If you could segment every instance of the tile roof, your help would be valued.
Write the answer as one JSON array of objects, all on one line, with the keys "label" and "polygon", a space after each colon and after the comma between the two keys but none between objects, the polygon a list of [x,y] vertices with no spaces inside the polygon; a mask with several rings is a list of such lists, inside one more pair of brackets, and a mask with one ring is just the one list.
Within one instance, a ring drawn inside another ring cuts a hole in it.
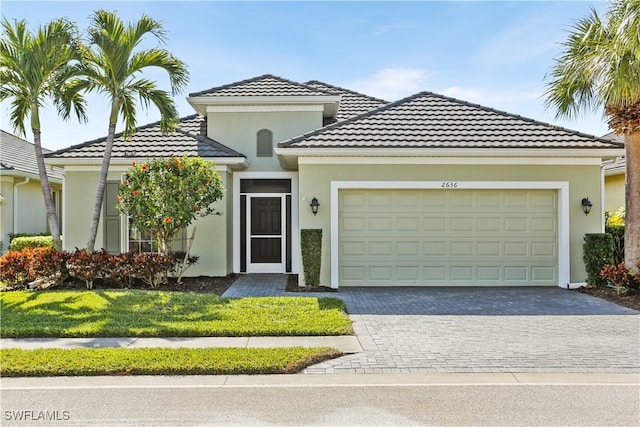
[{"label": "tile roof", "polygon": [[256,96],[326,96],[335,95],[333,93],[307,85],[289,80],[270,74],[266,74],[257,77],[228,84],[189,94],[189,97],[225,96],[223,97]]},{"label": "tile roof", "polygon": [[367,112],[380,107],[390,102],[373,97],[344,88],[335,86],[315,80],[304,82],[305,85],[330,92],[337,95],[341,95],[341,99],[339,108],[334,120],[324,124],[326,125],[337,121],[341,121]]},{"label": "tile roof", "polygon": [[615,132],[610,132],[610,133],[603,135],[601,138],[619,143],[624,144],[625,140],[624,135],[620,135],[613,133]]},{"label": "tile roof", "polygon": [[428,92],[422,92],[349,119],[280,143],[280,147],[338,148],[356,147],[369,148],[375,147],[384,148],[621,148],[621,144],[493,109]]},{"label": "tile roof", "polygon": [[[222,157],[244,157],[244,155],[206,136],[206,120],[203,116],[195,114],[180,119],[179,127],[170,135],[163,135],[160,129],[159,122],[152,123],[138,128],[132,138],[125,140],[122,133],[116,134],[113,147],[112,158],[142,157],[146,158],[163,157],[173,154],[177,156],[199,156],[207,158]],[[56,158],[102,158],[106,142],[106,137],[90,141],[50,153],[45,157]]]},{"label": "tile roof", "polygon": [[[0,170],[5,174],[10,175],[13,171],[25,174],[34,175],[39,175],[36,159],[34,144],[5,131],[1,129],[0,144]],[[53,171],[48,170],[48,176],[52,179],[62,180],[63,174],[59,171],[55,169]],[[50,153],[51,150],[43,148],[43,153]]]}]

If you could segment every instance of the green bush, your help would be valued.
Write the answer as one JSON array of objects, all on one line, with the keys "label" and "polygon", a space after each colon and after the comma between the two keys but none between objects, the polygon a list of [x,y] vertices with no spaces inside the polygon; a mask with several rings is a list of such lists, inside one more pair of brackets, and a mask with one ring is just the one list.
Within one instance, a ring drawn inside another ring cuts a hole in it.
[{"label": "green bush", "polygon": [[301,242],[302,258],[305,281],[306,286],[318,286],[320,279],[321,258],[322,246],[322,229],[301,229]]},{"label": "green bush", "polygon": [[53,238],[49,235],[47,236],[30,236],[14,237],[11,241],[10,246],[10,250],[15,251],[20,251],[24,249],[31,248],[45,247],[46,248],[53,248]]},{"label": "green bush", "polygon": [[614,264],[619,264],[624,262],[625,255],[624,246],[625,225],[615,225],[607,224],[605,227],[605,232],[611,235],[613,239],[613,250]]},{"label": "green bush", "polygon": [[612,235],[604,233],[595,233],[591,234],[586,234],[584,238],[583,253],[583,258],[587,274],[587,284],[594,286],[607,286],[607,281],[601,277],[600,273],[605,265],[613,264],[614,257],[613,240]]}]

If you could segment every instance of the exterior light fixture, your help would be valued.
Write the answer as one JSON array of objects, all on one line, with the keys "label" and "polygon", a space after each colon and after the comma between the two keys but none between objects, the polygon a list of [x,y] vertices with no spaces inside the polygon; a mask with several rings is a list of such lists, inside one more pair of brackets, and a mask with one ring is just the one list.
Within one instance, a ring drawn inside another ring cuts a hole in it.
[{"label": "exterior light fixture", "polygon": [[588,197],[586,197],[582,199],[581,203],[584,214],[587,215],[590,213],[592,206],[592,204]]},{"label": "exterior light fixture", "polygon": [[319,203],[317,198],[315,197],[314,197],[311,202],[310,205],[312,212],[314,215],[315,216],[317,214],[320,203]]}]

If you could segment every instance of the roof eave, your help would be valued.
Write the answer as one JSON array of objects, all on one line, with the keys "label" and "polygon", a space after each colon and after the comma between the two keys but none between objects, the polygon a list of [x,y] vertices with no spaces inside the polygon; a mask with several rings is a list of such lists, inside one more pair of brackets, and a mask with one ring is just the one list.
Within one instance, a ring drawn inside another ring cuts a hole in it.
[{"label": "roof eave", "polygon": [[[26,172],[15,169],[2,169],[2,175],[4,176],[22,178],[28,178],[36,180],[41,180],[39,174]],[[62,184],[64,178],[59,178],[51,175],[48,173],[49,182],[58,184]]]},{"label": "roof eave", "polygon": [[[102,164],[102,157],[88,158],[84,157],[82,158],[48,158],[44,160],[46,164],[59,167],[80,165],[85,166],[98,166]],[[242,169],[248,167],[249,164],[246,158],[242,156],[235,157],[201,157],[205,160],[214,161],[216,165],[225,165],[234,168]],[[149,157],[129,157],[125,158],[112,158],[110,164],[114,166],[130,166],[133,162],[140,163],[144,163],[148,161]]]},{"label": "roof eave", "polygon": [[251,105],[315,105],[320,104],[324,106],[323,116],[328,117],[334,117],[338,110],[341,99],[341,95],[300,95],[296,96],[201,96],[187,97],[186,99],[197,112],[206,117],[207,113],[206,106]]},{"label": "roof eave", "polygon": [[616,148],[551,148],[547,147],[541,148],[459,148],[404,148],[400,147],[384,148],[331,148],[309,147],[278,147],[273,150],[278,155],[284,156],[325,157],[357,157],[361,156],[374,157],[455,157],[574,157],[607,158],[624,155],[624,150]]}]

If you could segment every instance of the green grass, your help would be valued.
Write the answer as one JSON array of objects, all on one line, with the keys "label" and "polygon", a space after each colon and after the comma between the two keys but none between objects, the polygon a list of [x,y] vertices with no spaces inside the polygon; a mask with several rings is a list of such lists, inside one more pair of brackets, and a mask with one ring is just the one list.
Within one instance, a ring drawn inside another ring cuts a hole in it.
[{"label": "green grass", "polygon": [[293,336],[316,335],[343,335],[352,333],[351,322],[345,312],[344,302],[335,298],[279,297],[224,299],[212,294],[131,290],[95,291],[47,291],[43,292],[21,291],[0,293],[0,308],[1,312],[0,337],[128,337],[213,336]]},{"label": "green grass", "polygon": [[0,376],[5,377],[83,376],[110,375],[205,375],[274,374],[295,373],[309,365],[340,356],[340,351],[328,348],[296,348],[176,348],[142,348],[136,349],[114,348],[86,349],[37,349],[33,350],[13,349],[0,349]]}]

